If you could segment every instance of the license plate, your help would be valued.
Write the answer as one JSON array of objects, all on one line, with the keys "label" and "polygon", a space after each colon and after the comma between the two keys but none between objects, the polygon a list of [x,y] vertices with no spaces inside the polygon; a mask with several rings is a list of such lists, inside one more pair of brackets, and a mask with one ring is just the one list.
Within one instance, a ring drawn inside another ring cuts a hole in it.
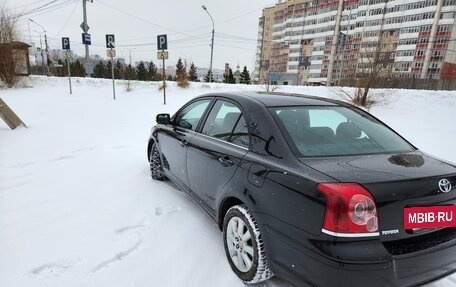
[{"label": "license plate", "polygon": [[456,205],[443,205],[441,206],[412,207],[404,208],[404,229],[427,228],[456,227]]}]

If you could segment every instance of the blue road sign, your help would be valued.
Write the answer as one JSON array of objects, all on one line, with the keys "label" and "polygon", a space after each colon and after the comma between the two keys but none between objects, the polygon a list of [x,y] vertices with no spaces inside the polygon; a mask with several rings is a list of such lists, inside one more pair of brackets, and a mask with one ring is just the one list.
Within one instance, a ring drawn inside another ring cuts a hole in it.
[{"label": "blue road sign", "polygon": [[114,49],[115,47],[115,38],[114,34],[106,34],[106,48],[110,49]]},{"label": "blue road sign", "polygon": [[161,35],[158,35],[157,38],[157,50],[167,50],[167,35],[165,34]]},{"label": "blue road sign", "polygon": [[62,49],[65,50],[70,50],[70,41],[68,37],[62,37]]},{"label": "blue road sign", "polygon": [[91,45],[91,35],[87,33],[82,33],[82,43],[85,45]]}]

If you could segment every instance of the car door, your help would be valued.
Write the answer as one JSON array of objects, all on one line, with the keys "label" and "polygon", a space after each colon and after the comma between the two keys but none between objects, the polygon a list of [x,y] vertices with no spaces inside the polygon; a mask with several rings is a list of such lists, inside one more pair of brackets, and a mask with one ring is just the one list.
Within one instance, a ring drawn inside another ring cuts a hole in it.
[{"label": "car door", "polygon": [[217,195],[233,176],[240,162],[248,151],[249,143],[249,135],[244,115],[239,107],[230,100],[219,99],[214,103],[200,132],[193,137],[189,146],[187,158],[187,165],[189,184],[192,191],[197,197],[198,200],[208,212],[214,214]]},{"label": "car door", "polygon": [[172,178],[179,185],[183,188],[188,188],[187,165],[186,166],[188,145],[194,135],[199,123],[210,103],[213,98],[205,98],[191,102],[178,111],[174,117],[171,124],[167,126],[166,130],[161,131],[158,135],[159,148],[161,152],[164,171],[167,176]]}]

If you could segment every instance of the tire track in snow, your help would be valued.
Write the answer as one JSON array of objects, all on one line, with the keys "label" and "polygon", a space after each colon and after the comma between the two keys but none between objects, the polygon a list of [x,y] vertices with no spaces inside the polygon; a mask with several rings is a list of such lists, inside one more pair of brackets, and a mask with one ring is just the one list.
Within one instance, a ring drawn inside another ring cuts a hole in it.
[{"label": "tire track in snow", "polygon": [[60,156],[52,158],[45,160],[41,160],[26,162],[22,162],[9,165],[2,166],[2,167],[9,168],[25,168],[31,166],[32,166],[46,162],[57,162],[65,160],[69,160],[75,158],[75,156],[71,155],[63,155],[61,156]]}]

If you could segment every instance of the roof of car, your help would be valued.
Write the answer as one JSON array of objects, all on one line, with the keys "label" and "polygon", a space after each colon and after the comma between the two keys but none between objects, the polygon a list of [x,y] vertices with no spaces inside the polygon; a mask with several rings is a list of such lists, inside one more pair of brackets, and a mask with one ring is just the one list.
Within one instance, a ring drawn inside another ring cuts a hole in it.
[{"label": "roof of car", "polygon": [[288,106],[309,105],[344,105],[344,103],[334,100],[318,97],[301,94],[286,93],[266,92],[225,92],[218,94],[210,94],[210,96],[221,96],[231,98],[234,100],[252,100],[257,101],[262,103],[268,107]]}]

